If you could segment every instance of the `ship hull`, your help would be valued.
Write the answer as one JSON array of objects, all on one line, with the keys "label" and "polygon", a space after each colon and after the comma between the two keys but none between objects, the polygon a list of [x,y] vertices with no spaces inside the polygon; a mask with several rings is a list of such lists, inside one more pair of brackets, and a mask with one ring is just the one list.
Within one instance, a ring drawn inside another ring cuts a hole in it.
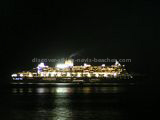
[{"label": "ship hull", "polygon": [[83,77],[79,78],[75,77],[74,79],[74,77],[70,78],[64,77],[59,78],[43,77],[38,77],[34,78],[25,78],[16,80],[18,79],[13,79],[12,83],[16,84],[21,83],[19,84],[24,83],[28,84],[33,83],[49,83],[47,84],[54,83],[83,83],[81,84],[86,83],[100,83],[98,84],[103,83],[133,83],[136,81],[132,78],[91,78],[85,77],[81,78]]}]

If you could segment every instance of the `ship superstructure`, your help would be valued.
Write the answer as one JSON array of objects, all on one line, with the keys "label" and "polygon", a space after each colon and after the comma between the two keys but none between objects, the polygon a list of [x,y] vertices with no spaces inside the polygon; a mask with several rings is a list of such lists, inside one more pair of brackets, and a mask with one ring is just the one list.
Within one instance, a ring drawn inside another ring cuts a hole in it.
[{"label": "ship superstructure", "polygon": [[89,64],[84,63],[84,65],[78,66],[74,66],[74,64],[72,60],[66,60],[65,63],[61,64],[57,64],[55,67],[51,67],[47,66],[43,63],[41,63],[35,68],[31,71],[26,71],[20,72],[13,74],[12,75],[13,80],[23,80],[27,81],[31,80],[36,81],[41,81],[60,82],[100,82],[111,79],[128,79],[133,77],[129,74],[127,72],[124,65],[121,65],[117,60],[114,65],[108,66],[107,67],[104,63],[100,66],[93,66]]}]

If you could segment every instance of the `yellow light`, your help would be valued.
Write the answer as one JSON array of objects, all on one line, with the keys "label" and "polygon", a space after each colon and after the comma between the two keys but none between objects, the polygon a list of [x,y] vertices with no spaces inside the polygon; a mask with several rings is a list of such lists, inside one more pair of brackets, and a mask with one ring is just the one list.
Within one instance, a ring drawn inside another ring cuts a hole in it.
[{"label": "yellow light", "polygon": [[94,75],[97,77],[99,77],[99,74],[97,73]]},{"label": "yellow light", "polygon": [[65,64],[67,67],[72,67],[73,65],[73,61],[71,60],[67,60],[66,59]]},{"label": "yellow light", "polygon": [[84,67],[90,67],[91,65],[84,63]]},{"label": "yellow light", "polygon": [[61,75],[60,71],[58,74],[57,72],[57,76],[60,77]]},{"label": "yellow light", "polygon": [[68,77],[72,76],[71,75],[68,71],[67,76]]},{"label": "yellow light", "polygon": [[29,73],[29,77],[33,77],[31,73]]},{"label": "yellow light", "polygon": [[46,73],[47,78],[49,75],[49,73]]},{"label": "yellow light", "polygon": [[90,77],[91,77],[90,73],[88,73],[87,76]]},{"label": "yellow light", "polygon": [[57,73],[53,72],[51,74],[52,77],[56,75],[55,74]]},{"label": "yellow light", "polygon": [[41,75],[42,78],[44,76],[42,72]]},{"label": "yellow light", "polygon": [[66,68],[67,66],[64,64],[57,64],[56,67],[62,69]]},{"label": "yellow light", "polygon": [[81,77],[81,73],[79,73],[78,72],[77,77]]},{"label": "yellow light", "polygon": [[23,77],[23,74],[20,74],[20,77]]},{"label": "yellow light", "polygon": [[104,77],[108,77],[108,73],[107,75],[105,72]]}]

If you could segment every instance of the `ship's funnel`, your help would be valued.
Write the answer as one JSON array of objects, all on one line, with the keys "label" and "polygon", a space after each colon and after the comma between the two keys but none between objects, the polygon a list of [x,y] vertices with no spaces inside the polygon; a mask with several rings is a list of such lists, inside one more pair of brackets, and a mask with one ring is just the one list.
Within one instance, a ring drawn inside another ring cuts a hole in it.
[{"label": "ship's funnel", "polygon": [[121,65],[116,59],[115,64],[117,66],[121,66]]},{"label": "ship's funnel", "polygon": [[37,68],[41,68],[45,67],[44,63],[40,63]]},{"label": "ship's funnel", "polygon": [[75,64],[73,64],[73,60],[69,60],[71,59],[67,60],[66,59],[65,63],[61,64],[57,64],[56,67],[62,69],[71,67]]},{"label": "ship's funnel", "polygon": [[69,66],[67,67],[71,67],[75,64],[73,64],[73,60],[69,60],[71,59],[65,61],[65,65]]}]

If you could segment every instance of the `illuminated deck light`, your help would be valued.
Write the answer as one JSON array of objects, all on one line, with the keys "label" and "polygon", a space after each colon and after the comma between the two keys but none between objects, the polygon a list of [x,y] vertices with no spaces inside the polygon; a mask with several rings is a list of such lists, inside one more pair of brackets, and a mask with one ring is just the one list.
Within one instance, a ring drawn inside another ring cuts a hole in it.
[{"label": "illuminated deck light", "polygon": [[69,73],[67,73],[67,77],[70,77],[72,75]]},{"label": "illuminated deck light", "polygon": [[73,65],[73,61],[71,60],[67,60],[66,59],[65,64],[67,67],[72,67]]},{"label": "illuminated deck light", "polygon": [[105,64],[102,64],[102,67],[105,67]]},{"label": "illuminated deck light", "polygon": [[44,75],[44,73],[43,73],[40,74],[42,78]]},{"label": "illuminated deck light", "polygon": [[56,76],[61,77],[61,73],[60,72],[56,74],[58,75]]},{"label": "illuminated deck light", "polygon": [[44,63],[40,63],[38,66],[38,68],[42,68],[45,67]]},{"label": "illuminated deck light", "polygon": [[17,77],[17,74],[12,74],[12,77]]},{"label": "illuminated deck light", "polygon": [[78,72],[77,77],[81,77],[81,73],[79,73]]},{"label": "illuminated deck light", "polygon": [[29,77],[33,77],[33,76],[30,72]]},{"label": "illuminated deck light", "polygon": [[91,77],[90,73],[88,73],[87,76],[90,77]]},{"label": "illuminated deck light", "polygon": [[53,72],[51,74],[52,77],[56,75],[55,74],[57,73]]},{"label": "illuminated deck light", "polygon": [[23,74],[20,74],[20,77],[23,77]]},{"label": "illuminated deck light", "polygon": [[84,67],[90,67],[91,65],[84,63]]},{"label": "illuminated deck light", "polygon": [[68,66],[64,64],[57,64],[56,67],[62,69],[66,68]]},{"label": "illuminated deck light", "polygon": [[113,76],[116,77],[117,75],[117,73],[114,73]]},{"label": "illuminated deck light", "polygon": [[99,74],[97,73],[94,75],[97,77],[99,77]]},{"label": "illuminated deck light", "polygon": [[104,77],[108,77],[108,73],[107,75],[105,72]]}]

